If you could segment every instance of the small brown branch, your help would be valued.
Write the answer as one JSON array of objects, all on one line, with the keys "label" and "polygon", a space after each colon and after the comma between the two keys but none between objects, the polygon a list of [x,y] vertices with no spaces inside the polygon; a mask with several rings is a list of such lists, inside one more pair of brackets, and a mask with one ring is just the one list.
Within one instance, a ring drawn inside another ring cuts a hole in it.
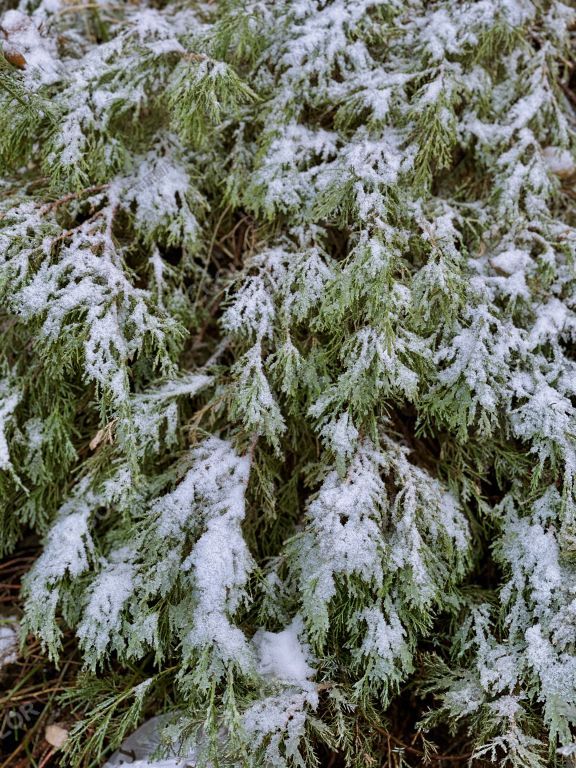
[{"label": "small brown branch", "polygon": [[81,196],[94,194],[104,190],[110,185],[106,184],[101,184],[86,188],[78,192],[72,192],[54,201],[49,202],[41,207],[40,212],[43,216],[56,208],[66,204],[81,197]]},{"label": "small brown branch", "polygon": [[45,768],[49,763],[51,759],[54,755],[57,749],[54,748],[49,748],[41,759],[40,763],[38,764],[38,768]]},{"label": "small brown branch", "polygon": [[68,230],[62,232],[51,241],[51,245],[53,246],[59,242],[65,240],[73,235],[79,228],[84,226],[87,224],[92,223],[99,218],[102,218],[104,212],[98,211],[88,219],[78,226]]}]

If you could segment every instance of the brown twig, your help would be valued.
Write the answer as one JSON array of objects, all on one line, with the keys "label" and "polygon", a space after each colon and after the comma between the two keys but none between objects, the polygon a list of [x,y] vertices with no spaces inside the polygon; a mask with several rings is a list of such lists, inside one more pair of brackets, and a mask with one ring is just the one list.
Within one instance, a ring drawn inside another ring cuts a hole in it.
[{"label": "brown twig", "polygon": [[51,241],[51,245],[53,246],[57,243],[70,237],[74,234],[79,227],[84,226],[89,223],[91,223],[103,216],[103,211],[97,211],[88,219],[78,226],[68,230],[62,232]]},{"label": "brown twig", "polygon": [[72,192],[54,201],[49,202],[41,207],[40,212],[43,215],[62,205],[63,205],[84,195],[88,195],[96,193],[105,189],[110,185],[107,184],[102,184],[96,185],[84,189],[78,192]]},{"label": "brown twig", "polygon": [[38,768],[45,768],[45,767],[51,759],[54,754],[55,754],[56,750],[57,749],[51,748],[47,750],[47,751],[41,759],[40,764],[39,762]]},{"label": "brown twig", "polygon": [[13,564],[19,564],[19,570],[27,570],[27,565],[24,565],[36,559],[37,555],[35,553],[34,555],[17,557],[0,564],[0,571],[9,569],[15,565]]}]

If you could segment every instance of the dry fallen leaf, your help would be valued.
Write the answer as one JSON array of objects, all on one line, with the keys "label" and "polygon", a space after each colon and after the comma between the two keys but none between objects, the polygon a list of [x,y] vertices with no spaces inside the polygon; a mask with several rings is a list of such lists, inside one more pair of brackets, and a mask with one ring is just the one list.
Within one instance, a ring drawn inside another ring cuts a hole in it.
[{"label": "dry fallen leaf", "polygon": [[26,60],[24,56],[19,52],[14,50],[4,50],[3,53],[5,59],[11,64],[15,67],[19,69],[24,69],[26,66]]},{"label": "dry fallen leaf", "polygon": [[99,430],[89,443],[90,450],[94,451],[103,443],[113,444],[114,440],[113,434],[117,419],[115,419]]},{"label": "dry fallen leaf", "polygon": [[64,744],[68,736],[68,730],[59,724],[55,723],[47,726],[45,732],[45,740],[54,747],[61,748]]}]

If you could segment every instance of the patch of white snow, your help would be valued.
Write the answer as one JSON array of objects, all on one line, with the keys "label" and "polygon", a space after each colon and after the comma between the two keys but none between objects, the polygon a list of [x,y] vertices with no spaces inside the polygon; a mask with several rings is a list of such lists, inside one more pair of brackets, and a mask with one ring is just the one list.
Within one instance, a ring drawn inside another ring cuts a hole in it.
[{"label": "patch of white snow", "polygon": [[264,676],[291,683],[302,683],[314,675],[314,669],[308,665],[309,654],[300,639],[303,628],[303,623],[301,617],[297,617],[283,630],[276,633],[260,629],[254,636],[253,641],[256,647],[258,656],[258,671]]}]

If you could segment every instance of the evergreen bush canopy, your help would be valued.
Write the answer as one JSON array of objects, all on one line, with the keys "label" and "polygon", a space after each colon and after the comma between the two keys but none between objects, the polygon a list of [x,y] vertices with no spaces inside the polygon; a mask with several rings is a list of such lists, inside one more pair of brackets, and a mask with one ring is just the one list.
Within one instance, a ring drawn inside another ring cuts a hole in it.
[{"label": "evergreen bush canopy", "polygon": [[467,732],[475,757],[519,768],[566,764],[576,752],[576,159],[576,6],[554,0],[23,0],[5,3],[0,22],[0,555],[7,556],[32,533],[44,546],[25,580],[25,630],[39,637],[49,658],[59,660],[63,633],[74,632],[86,666],[69,697],[92,705],[67,742],[63,759],[73,766],[98,764],[106,738],[114,745],[150,711],[174,713],[164,738],[196,745],[199,761],[216,766],[318,766],[323,747],[340,753],[346,767],[380,766],[388,708],[408,691],[418,728]]}]

